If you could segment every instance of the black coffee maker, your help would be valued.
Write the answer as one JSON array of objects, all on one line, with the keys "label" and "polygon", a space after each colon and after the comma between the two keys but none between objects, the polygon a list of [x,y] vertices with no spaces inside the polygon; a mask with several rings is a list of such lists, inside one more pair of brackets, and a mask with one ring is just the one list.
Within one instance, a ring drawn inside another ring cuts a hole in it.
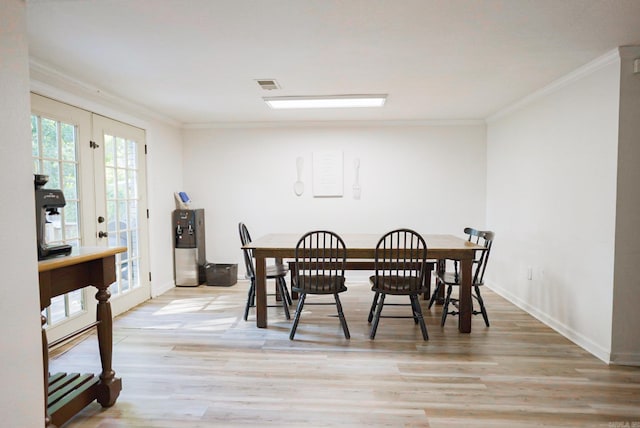
[{"label": "black coffee maker", "polygon": [[37,231],[37,240],[38,260],[44,259],[60,255],[67,255],[71,253],[72,247],[66,244],[54,245],[47,244],[46,239],[46,233],[45,229],[48,222],[47,215],[60,215],[58,208],[63,208],[66,204],[63,191],[55,189],[44,189],[43,187],[48,181],[48,175],[34,174],[35,196]]}]

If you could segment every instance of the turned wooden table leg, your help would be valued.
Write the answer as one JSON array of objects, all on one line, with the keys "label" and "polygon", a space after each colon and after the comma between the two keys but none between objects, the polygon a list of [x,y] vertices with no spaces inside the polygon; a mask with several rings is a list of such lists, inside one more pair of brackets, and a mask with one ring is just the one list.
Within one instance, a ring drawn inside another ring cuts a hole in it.
[{"label": "turned wooden table leg", "polygon": [[112,313],[109,300],[110,294],[108,288],[100,289],[96,294],[97,304],[97,320],[99,323],[97,327],[97,332],[102,371],[100,375],[100,383],[98,388],[97,401],[104,407],[109,407],[114,404],[122,388],[121,383],[121,379],[115,377],[115,373],[112,368],[112,345],[113,341],[112,324]]}]

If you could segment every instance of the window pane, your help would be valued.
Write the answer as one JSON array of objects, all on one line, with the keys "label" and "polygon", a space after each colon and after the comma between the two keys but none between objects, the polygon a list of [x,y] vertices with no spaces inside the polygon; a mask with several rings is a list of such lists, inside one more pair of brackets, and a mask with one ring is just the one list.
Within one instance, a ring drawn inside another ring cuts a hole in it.
[{"label": "window pane", "polygon": [[39,157],[39,149],[38,126],[38,117],[32,114],[31,119],[32,141],[32,156],[35,157]]},{"label": "window pane", "polygon": [[42,131],[42,135],[43,157],[51,159],[58,159],[59,155],[58,140],[57,126],[57,122],[50,119],[43,118],[41,121]]},{"label": "window pane", "polygon": [[60,168],[59,162],[55,161],[43,161],[43,174],[50,176],[48,180],[44,187],[51,189],[60,189],[60,175],[59,166]]},{"label": "window pane", "polygon": [[62,151],[62,159],[68,161],[76,161],[76,131],[75,126],[68,124],[61,123],[61,129]]},{"label": "window pane", "polygon": [[129,201],[129,229],[136,229],[137,227],[138,209],[138,202],[135,200],[131,200],[133,201]]},{"label": "window pane", "polygon": [[108,222],[107,226],[108,236],[108,242],[109,246],[118,246],[117,239],[118,234],[117,227],[117,218],[115,214],[115,208],[109,208],[109,206],[113,204],[108,202],[108,211],[113,211],[113,214],[108,215]]},{"label": "window pane", "polygon": [[119,281],[115,281],[109,288],[110,292],[112,296],[115,296],[119,294],[119,286],[118,288]]},{"label": "window pane", "polygon": [[111,232],[116,230],[116,223],[117,219],[116,214],[116,205],[115,201],[108,201],[107,204],[107,218],[109,222],[108,225],[108,230],[111,234]]},{"label": "window pane", "polygon": [[131,249],[130,247],[132,257],[137,257],[139,253],[138,250],[138,232],[136,229],[132,229],[129,234],[130,239],[130,243]]},{"label": "window pane", "polygon": [[105,157],[105,166],[111,167],[115,167],[115,158],[114,156],[115,152],[114,137],[106,134],[104,135],[105,151],[104,155]]},{"label": "window pane", "polygon": [[74,163],[66,162],[62,163],[64,188],[63,189],[64,195],[66,200],[74,200],[78,198],[77,187],[77,165]]},{"label": "window pane", "polygon": [[120,287],[121,291],[125,292],[125,291],[129,290],[130,286],[129,271],[129,261],[124,261],[120,266],[121,272],[121,276]]},{"label": "window pane", "polygon": [[127,148],[127,156],[128,160],[127,167],[131,169],[137,169],[137,144],[135,141],[129,140],[127,142],[128,147]]},{"label": "window pane", "polygon": [[126,158],[126,141],[120,137],[116,137],[116,159],[117,157],[116,165],[121,168],[127,167]]},{"label": "window pane", "polygon": [[114,168],[107,167],[105,170],[105,178],[106,196],[107,200],[112,200],[116,198],[116,191],[115,172]]},{"label": "window pane", "polygon": [[83,295],[82,290],[77,290],[67,294],[69,311],[68,315],[71,316],[83,311],[84,307],[83,306]]},{"label": "window pane", "polygon": [[77,203],[75,202],[70,202],[72,203],[67,202],[66,206],[64,208],[65,220],[68,224],[73,223],[77,223],[78,219],[78,214]]},{"label": "window pane", "polygon": [[127,196],[126,191],[127,193],[127,185],[126,170],[124,169],[118,168],[116,172],[117,176],[117,199],[125,199]]},{"label": "window pane", "polygon": [[108,246],[112,247],[114,246],[118,246],[117,239],[117,232],[109,232],[108,235]]},{"label": "window pane", "polygon": [[78,203],[71,201],[70,203],[68,200],[64,209],[65,226],[64,235],[65,241],[68,241],[70,239],[79,238],[78,208]]},{"label": "window pane", "polygon": [[[118,240],[117,245],[122,246],[124,246],[128,247],[128,232],[125,230],[120,230],[118,233]],[[121,253],[121,258],[124,260],[128,258],[128,250],[127,252]]]},{"label": "window pane", "polygon": [[128,215],[127,202],[125,201],[118,201],[118,221],[119,219],[118,228],[120,230],[126,230],[128,227]]},{"label": "window pane", "polygon": [[139,268],[138,259],[133,259],[130,264],[131,274],[131,280],[132,288],[136,288],[136,287],[140,286],[139,275]]},{"label": "window pane", "polygon": [[51,304],[49,308],[49,315],[48,324],[51,325],[56,323],[64,319],[66,315],[65,306],[64,295],[60,295],[62,296],[57,296],[51,299]]},{"label": "window pane", "polygon": [[137,174],[135,170],[128,170],[128,180],[127,184],[128,190],[128,197],[131,199],[135,199],[138,197],[137,192]]}]

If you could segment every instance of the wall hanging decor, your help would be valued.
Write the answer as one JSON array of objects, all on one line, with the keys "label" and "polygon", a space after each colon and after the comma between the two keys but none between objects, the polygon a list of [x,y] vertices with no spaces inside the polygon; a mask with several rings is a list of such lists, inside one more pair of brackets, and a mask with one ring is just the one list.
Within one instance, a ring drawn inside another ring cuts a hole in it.
[{"label": "wall hanging decor", "polygon": [[313,153],[313,197],[343,197],[343,155],[342,151],[337,150],[335,151],[322,151]]},{"label": "wall hanging decor", "polygon": [[357,200],[359,200],[361,196],[361,188],[359,180],[360,159],[355,157],[354,162],[354,167],[355,175],[354,182],[352,190],[353,190],[353,198]]},{"label": "wall hanging decor", "polygon": [[296,162],[297,176],[297,180],[294,184],[294,192],[297,196],[301,196],[304,192],[304,184],[302,181],[302,173],[304,161],[305,160],[301,157],[297,157]]}]

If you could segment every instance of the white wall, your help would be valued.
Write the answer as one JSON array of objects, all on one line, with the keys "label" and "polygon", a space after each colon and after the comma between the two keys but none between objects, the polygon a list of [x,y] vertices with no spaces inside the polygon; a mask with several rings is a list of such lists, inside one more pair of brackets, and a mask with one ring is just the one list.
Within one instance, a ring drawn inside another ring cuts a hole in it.
[{"label": "white wall", "polygon": [[44,377],[42,365],[42,351],[37,266],[33,182],[29,125],[30,104],[29,95],[28,55],[25,2],[20,0],[3,0],[0,4],[0,127],[3,133],[0,142],[0,182],[4,183],[5,205],[1,215],[2,223],[0,230],[0,270],[2,274],[2,284],[0,288],[0,336],[2,343],[0,355],[0,377],[2,384],[0,403],[0,413],[3,427],[40,427],[44,425]]},{"label": "white wall", "polygon": [[[488,279],[491,287],[600,358],[609,362],[611,347],[616,198],[619,84],[619,57],[616,52],[600,59],[528,99],[519,106],[489,122],[487,132],[487,224],[497,232]],[[531,266],[534,279],[527,281],[527,270]]]},{"label": "white wall", "polygon": [[171,221],[171,213],[175,206],[173,192],[182,187],[182,138],[179,124],[140,107],[123,101],[82,83],[35,63],[31,63],[31,90],[40,94],[146,130],[146,143],[148,148],[147,163],[147,182],[148,206],[150,211],[149,228],[149,242],[150,268],[152,276],[151,287],[151,296],[157,296],[174,286]]},{"label": "white wall", "polygon": [[[326,228],[340,233],[353,232],[383,233],[396,227],[410,227],[422,232],[460,234],[465,226],[485,227],[485,125],[476,123],[456,126],[353,126],[345,125],[219,129],[191,129],[184,132],[184,190],[188,192],[195,208],[205,208],[207,239],[207,260],[218,263],[239,263],[239,276],[245,274],[237,227],[239,221],[245,222],[254,238],[273,232],[303,233],[311,229]],[[312,193],[312,152],[324,150],[341,150],[344,156],[344,198],[313,198]],[[299,155],[304,158],[303,179],[305,192],[300,198],[294,194],[293,185],[296,180],[296,159]],[[352,196],[355,157],[360,159],[361,200],[355,200]]]},{"label": "white wall", "polygon": [[640,128],[640,75],[633,72],[633,61],[640,57],[640,46],[621,48],[620,121],[618,165],[617,212],[616,225],[615,270],[613,316],[612,361],[622,364],[631,364],[640,365],[640,328],[640,312],[637,307],[640,297],[640,277],[637,270],[640,263],[640,251],[637,246],[640,241],[640,231],[638,224],[640,217],[640,193],[637,188],[640,183],[640,146],[639,142]]},{"label": "white wall", "polygon": [[149,200],[150,217],[149,224],[149,238],[150,266],[152,274],[152,297],[157,296],[175,286],[173,268],[173,241],[171,213],[175,208],[173,192],[183,187],[182,152],[182,135],[177,128],[156,123],[150,126],[147,132],[148,154],[147,164],[148,168],[147,184]]}]

